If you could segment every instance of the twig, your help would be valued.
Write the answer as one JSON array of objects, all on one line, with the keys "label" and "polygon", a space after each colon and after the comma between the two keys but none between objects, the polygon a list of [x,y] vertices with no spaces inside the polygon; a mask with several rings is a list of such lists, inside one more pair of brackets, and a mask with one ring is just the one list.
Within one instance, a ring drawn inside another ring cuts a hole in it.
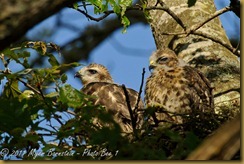
[{"label": "twig", "polygon": [[[207,34],[203,33],[199,31],[195,31],[197,30],[210,21],[222,14],[226,12],[231,11],[231,7],[225,7],[217,11],[212,15],[210,16],[205,20],[204,21],[192,26],[192,27],[188,29],[183,32],[175,33],[162,33],[162,35],[185,35],[187,36],[191,34],[201,36],[209,39],[221,45],[226,48],[234,54],[239,57],[240,56],[240,52],[235,49],[237,48],[235,48],[230,45],[225,43],[221,40],[220,41],[217,37],[213,37]],[[178,21],[177,23],[179,23]]]},{"label": "twig", "polygon": [[70,114],[75,116],[76,114],[76,113],[70,110],[65,111]]},{"label": "twig", "polygon": [[162,0],[158,0],[157,3],[158,3],[162,6],[162,10],[163,10],[169,14],[185,31],[186,29],[186,27],[181,19],[171,10],[170,9],[167,5],[166,7],[166,5]]},{"label": "twig", "polygon": [[217,103],[215,103],[215,107],[220,107],[222,106],[217,104],[219,104],[228,103],[232,101],[236,101],[240,100],[240,97],[235,97],[237,98],[233,98],[228,100],[221,101]]},{"label": "twig", "polygon": [[122,84],[122,86],[125,96],[128,109],[130,114],[132,125],[133,131],[136,137],[137,137],[136,132],[136,128],[135,130],[136,126],[136,123],[134,118],[132,109],[130,104],[130,100],[129,97],[128,92],[124,84]]},{"label": "twig", "polygon": [[41,136],[52,136],[57,134],[45,133],[39,133],[36,135]]},{"label": "twig", "polygon": [[195,25],[191,26],[192,27],[186,30],[187,35],[191,34],[192,32],[197,30],[201,27],[207,23],[220,15],[225,13],[226,12],[230,11],[232,9],[229,7],[225,7],[215,12],[214,14],[209,16],[206,20]]},{"label": "twig", "polygon": [[145,68],[143,68],[142,76],[141,83],[139,91],[137,100],[136,105],[134,110],[134,114],[137,113],[139,105],[141,98],[142,90],[144,82],[145,70]]},{"label": "twig", "polygon": [[[162,10],[168,13],[184,30],[183,32],[175,33],[161,33],[164,35],[184,35],[189,36],[187,35],[193,34],[205,37],[225,47],[237,56],[239,57],[240,56],[240,52],[236,50],[236,49],[220,40],[217,39],[206,34],[200,32],[196,32],[196,30],[197,30],[207,23],[213,19],[226,12],[231,11],[232,8],[230,7],[225,7],[217,11],[212,15],[210,16],[205,20],[204,21],[192,26],[191,28],[187,29],[183,22],[182,21],[173,11],[169,9],[169,7],[165,5],[165,4],[162,0],[158,0],[157,3],[158,5],[158,2],[161,6],[162,7],[155,6],[151,6],[144,8],[142,6],[138,5],[132,7],[128,7],[126,11],[135,10],[141,10],[139,11],[148,10]],[[90,19],[98,22],[102,20],[114,12],[113,10],[109,10],[105,12],[104,11],[104,15],[98,18],[95,18],[91,16],[84,11],[79,9],[76,10],[80,12]]]},{"label": "twig", "polygon": [[204,37],[213,41],[214,42],[215,42],[221,45],[230,51],[237,56],[240,57],[240,55],[239,51],[236,51],[236,48],[235,48],[228,44],[223,42],[224,41],[220,40],[216,37],[211,36],[205,33],[203,33],[199,31],[194,31],[192,34]]},{"label": "twig", "polygon": [[41,93],[29,84],[22,80],[23,79],[17,78],[17,80],[24,84],[24,85],[34,91],[35,93],[40,94],[41,94]]},{"label": "twig", "polygon": [[[223,42],[223,41],[218,39],[217,37],[213,37],[207,34],[200,31],[191,31],[191,33],[189,34],[201,36],[208,39],[212,40],[212,41],[221,45],[230,51],[235,55],[239,57],[240,57],[240,51],[237,50],[239,49],[232,47],[232,46],[228,44]],[[171,33],[164,33],[164,32],[160,34],[165,35],[179,35],[177,36],[184,35],[190,35],[186,33],[188,32]]]},{"label": "twig", "polygon": [[232,2],[230,3],[231,11],[233,11],[240,19],[240,10],[241,12],[240,5],[240,0],[229,0]]},{"label": "twig", "polygon": [[37,87],[39,91],[42,98],[47,106],[49,107],[50,106],[46,103],[44,94],[43,93],[41,89],[41,87],[38,83]]},{"label": "twig", "polygon": [[92,17],[92,16],[88,14],[84,11],[80,9],[75,9],[84,15],[91,20],[98,22],[104,19],[111,14],[115,12],[111,11],[113,10],[109,11],[104,12],[104,15],[98,18]]},{"label": "twig", "polygon": [[[129,7],[125,10],[127,11],[140,10],[138,11],[151,10],[162,10],[168,13],[185,31],[186,29],[186,27],[180,18],[171,10],[170,10],[168,6],[166,6],[164,2],[160,1],[159,2],[161,6],[162,7],[153,6],[144,8],[141,6],[137,4],[135,6]],[[91,20],[98,22],[104,19],[111,14],[116,13],[112,10],[108,10],[103,13],[104,15],[100,17],[96,18],[90,15],[86,12],[78,8],[79,9],[74,9],[76,10],[83,14],[84,15]]]},{"label": "twig", "polygon": [[[46,125],[50,127],[55,131],[58,132],[58,130],[54,127],[50,124],[52,123]],[[50,122],[50,121],[49,120],[49,122]]]},{"label": "twig", "polygon": [[58,115],[54,113],[53,112],[54,117],[53,118],[57,121],[58,121],[60,125],[64,125],[60,119],[59,120],[59,115]]}]

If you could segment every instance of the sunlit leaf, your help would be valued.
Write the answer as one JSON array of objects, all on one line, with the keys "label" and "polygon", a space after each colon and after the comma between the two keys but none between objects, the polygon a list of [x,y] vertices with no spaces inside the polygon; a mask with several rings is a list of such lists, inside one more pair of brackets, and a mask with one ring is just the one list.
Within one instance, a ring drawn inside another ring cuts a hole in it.
[{"label": "sunlit leaf", "polygon": [[65,83],[66,82],[68,78],[66,74],[62,74],[61,79],[62,83]]},{"label": "sunlit leaf", "polygon": [[121,15],[121,9],[119,5],[114,2],[115,3],[110,3],[113,8],[113,10],[116,14]]},{"label": "sunlit leaf", "polygon": [[123,16],[121,21],[124,27],[122,32],[125,33],[126,32],[126,28],[130,25],[130,23],[129,19],[125,16]]},{"label": "sunlit leaf", "polygon": [[60,88],[60,96],[59,100],[64,103],[71,107],[75,108],[80,107],[82,106],[82,102],[84,97],[81,93],[81,92],[73,88],[69,85],[65,84],[67,85],[64,85],[64,86]]},{"label": "sunlit leaf", "polygon": [[121,16],[124,16],[125,12],[128,7],[132,5],[132,0],[121,0],[121,2],[119,2],[119,4],[122,10],[121,11]]},{"label": "sunlit leaf", "polygon": [[45,95],[45,97],[48,97],[53,98],[51,97],[56,97],[60,94],[57,92],[52,92],[50,93]]},{"label": "sunlit leaf", "polygon": [[48,54],[47,56],[50,58],[48,60],[49,62],[52,66],[56,66],[60,64],[59,63],[55,57],[53,57],[55,56],[49,53]]},{"label": "sunlit leaf", "polygon": [[10,80],[5,84],[3,94],[5,97],[10,98],[18,97],[21,93],[21,92],[18,87],[18,81],[13,79],[11,80]]},{"label": "sunlit leaf", "polygon": [[73,8],[77,10],[78,8],[78,3],[76,2],[74,3],[73,4]]},{"label": "sunlit leaf", "polygon": [[19,100],[22,101],[24,99],[30,99],[35,93],[31,90],[25,90],[24,92],[19,95]]},{"label": "sunlit leaf", "polygon": [[26,51],[22,51],[24,52],[18,52],[17,55],[19,58],[26,58],[30,57],[30,52]]}]

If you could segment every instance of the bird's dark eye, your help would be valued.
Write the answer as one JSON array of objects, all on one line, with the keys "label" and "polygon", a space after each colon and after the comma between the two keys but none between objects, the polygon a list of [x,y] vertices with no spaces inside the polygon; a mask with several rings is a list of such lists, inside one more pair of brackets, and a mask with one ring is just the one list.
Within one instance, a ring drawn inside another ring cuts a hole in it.
[{"label": "bird's dark eye", "polygon": [[157,62],[160,63],[162,63],[168,60],[168,58],[166,57],[160,57]]},{"label": "bird's dark eye", "polygon": [[98,73],[97,72],[96,70],[91,69],[87,71],[89,71],[89,73],[94,74]]}]

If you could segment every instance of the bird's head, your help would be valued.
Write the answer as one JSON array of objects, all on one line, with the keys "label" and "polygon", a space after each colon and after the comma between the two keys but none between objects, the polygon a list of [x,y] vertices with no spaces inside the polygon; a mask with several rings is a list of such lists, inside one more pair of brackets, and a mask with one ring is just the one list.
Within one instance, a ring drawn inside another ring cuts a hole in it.
[{"label": "bird's head", "polygon": [[106,67],[100,64],[97,64],[93,63],[89,65],[84,67],[77,72],[76,71],[75,77],[76,77],[80,78],[83,85],[86,85],[93,82],[104,82],[113,83],[112,77],[111,76]]},{"label": "bird's head", "polygon": [[181,59],[178,58],[174,51],[171,50],[167,48],[163,48],[165,49],[160,49],[153,52],[149,59],[149,69],[150,71],[156,69],[165,69],[167,71],[173,69],[178,66],[184,66],[185,64],[185,62]]}]

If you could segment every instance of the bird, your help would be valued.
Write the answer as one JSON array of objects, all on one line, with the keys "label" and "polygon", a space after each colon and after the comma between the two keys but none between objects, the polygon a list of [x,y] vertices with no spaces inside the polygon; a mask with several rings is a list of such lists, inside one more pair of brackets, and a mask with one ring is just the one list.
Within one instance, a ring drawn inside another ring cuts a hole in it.
[{"label": "bird", "polygon": [[191,116],[195,115],[196,116],[202,113],[210,113],[214,111],[213,88],[209,80],[200,71],[195,68],[190,66],[182,59],[178,57],[174,51],[168,48],[164,47],[158,49],[152,53],[149,59],[149,69],[151,70],[151,74],[147,79],[145,89],[145,95],[144,99],[146,108],[156,108],[156,112],[153,113],[152,118],[157,126],[160,122],[169,122],[177,124],[181,124],[184,123],[184,116]]},{"label": "bird", "polygon": [[79,77],[83,86],[80,91],[87,95],[96,96],[93,100],[94,105],[100,105],[104,107],[108,112],[112,114],[114,121],[118,123],[121,129],[121,133],[126,133],[128,134],[133,132],[132,122],[131,115],[129,111],[127,102],[128,100],[133,111],[133,117],[135,120],[136,128],[139,128],[141,125],[143,120],[142,115],[135,111],[136,106],[141,110],[144,106],[143,102],[140,98],[138,105],[137,106],[138,92],[130,88],[125,88],[128,94],[129,100],[126,99],[124,91],[122,85],[116,84],[113,80],[107,68],[103,65],[95,63],[92,63],[82,68],[77,72],[76,71],[75,77]]}]

